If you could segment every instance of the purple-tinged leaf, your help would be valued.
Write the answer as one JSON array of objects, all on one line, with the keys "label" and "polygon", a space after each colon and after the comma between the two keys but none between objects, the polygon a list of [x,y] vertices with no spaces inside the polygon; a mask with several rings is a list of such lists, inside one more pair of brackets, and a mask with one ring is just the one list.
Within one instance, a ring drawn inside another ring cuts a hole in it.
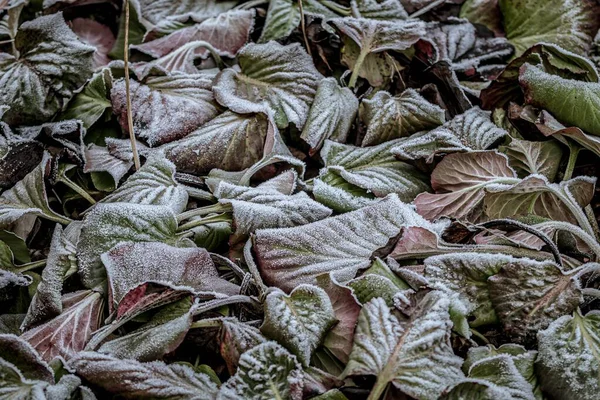
[{"label": "purple-tinged leaf", "polygon": [[95,47],[95,51],[93,55],[93,64],[94,68],[106,66],[110,61],[108,54],[113,47],[116,40],[114,35],[109,27],[91,19],[80,18],[76,18],[70,22],[70,26],[73,31],[79,38],[82,42],[94,47]]},{"label": "purple-tinged leaf", "polygon": [[258,345],[266,341],[265,337],[261,333],[257,328],[240,322],[235,319],[226,318],[221,321],[221,329],[219,339],[219,347],[220,353],[227,365],[230,375],[234,375],[238,367],[241,355]]},{"label": "purple-tinged leaf", "polygon": [[68,359],[82,351],[93,333],[99,326],[104,303],[104,299],[100,293],[86,290],[67,294],[62,297],[63,312],[51,320],[24,333],[21,337],[29,342],[38,352],[45,361],[49,362],[58,356]]}]

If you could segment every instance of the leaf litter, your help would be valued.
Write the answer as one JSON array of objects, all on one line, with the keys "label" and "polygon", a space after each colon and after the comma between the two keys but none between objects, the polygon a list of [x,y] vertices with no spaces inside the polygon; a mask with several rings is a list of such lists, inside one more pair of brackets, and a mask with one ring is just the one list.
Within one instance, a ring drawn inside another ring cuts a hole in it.
[{"label": "leaf litter", "polygon": [[[465,0],[443,1],[403,0],[289,0],[255,1],[129,0],[129,24],[122,2],[0,0],[0,398],[61,400],[119,398],[201,399],[522,399],[595,399],[600,389],[600,195],[595,188],[600,172],[599,66],[600,4],[594,0]],[[143,165],[134,169],[133,139]],[[132,71],[128,87],[124,67]]]}]

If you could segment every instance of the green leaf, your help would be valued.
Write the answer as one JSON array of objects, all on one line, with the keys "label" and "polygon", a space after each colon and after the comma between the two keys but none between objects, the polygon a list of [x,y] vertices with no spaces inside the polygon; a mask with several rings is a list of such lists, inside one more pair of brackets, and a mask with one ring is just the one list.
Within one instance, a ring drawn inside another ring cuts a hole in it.
[{"label": "green leaf", "polygon": [[18,369],[21,374],[27,379],[45,381],[45,382],[54,383],[54,375],[52,370],[29,343],[16,335],[12,335],[0,334],[0,359],[11,364]]},{"label": "green leaf", "polygon": [[45,177],[51,162],[51,156],[45,152],[42,161],[35,169],[18,182],[10,189],[3,192],[0,196],[0,224],[5,226],[16,221],[20,218],[26,215],[32,215],[42,217],[46,219],[64,224],[68,224],[71,220],[53,211],[49,206],[47,196],[45,184]]},{"label": "green leaf", "polygon": [[269,294],[265,301],[265,315],[263,324],[260,329],[264,335],[279,342],[295,354],[304,366],[308,366],[312,355],[318,346],[322,344],[326,334],[336,321],[333,308],[329,298],[324,290],[318,287],[310,285],[299,285],[288,295],[280,291],[275,291]]},{"label": "green leaf", "polygon": [[393,272],[389,268],[381,259],[376,258],[373,262],[372,266],[366,270],[361,276],[348,282],[348,286],[351,287],[355,295],[361,304],[366,304],[374,298],[379,297],[383,298],[391,308],[394,304],[394,296],[398,293],[411,287],[406,283]]},{"label": "green leaf", "polygon": [[84,128],[88,129],[101,118],[108,109],[112,107],[109,97],[112,84],[112,76],[110,69],[106,68],[95,75],[87,82],[82,91],[78,93],[72,98],[64,112],[61,114],[61,118],[66,120],[71,119],[82,120]]},{"label": "green leaf", "polygon": [[322,178],[316,177],[313,182],[313,195],[317,201],[338,212],[342,213],[357,210],[374,202],[377,198],[371,193],[369,193],[364,189],[348,182],[335,171],[331,170],[326,173]]},{"label": "green leaf", "polygon": [[2,6],[0,6],[0,11],[2,11],[2,17],[0,17],[0,37],[2,41],[9,40],[14,40],[17,34],[20,17],[23,9],[28,4],[27,0],[10,0],[4,2]]},{"label": "green leaf", "polygon": [[171,207],[174,213],[180,213],[184,211],[188,201],[188,193],[175,179],[175,165],[166,159],[160,156],[156,156],[147,160],[145,164],[125,181],[118,189],[103,199],[101,203],[114,203],[118,202],[151,205],[158,205]]},{"label": "green leaf", "polygon": [[22,264],[31,262],[29,250],[24,240],[13,232],[4,230],[0,230],[0,240],[7,244],[10,248],[14,256],[15,261]]},{"label": "green leaf", "polygon": [[407,89],[399,95],[393,96],[385,91],[379,91],[372,98],[363,100],[364,111],[361,112],[361,116],[367,126],[367,132],[362,144],[364,146],[375,145],[395,139],[408,136],[420,131],[430,130],[445,123],[445,111],[437,105],[430,103],[413,89]]},{"label": "green leaf", "polygon": [[193,0],[139,0],[142,16],[149,21],[157,25],[167,24],[174,21],[178,21],[184,22],[191,18],[195,20],[201,20],[218,15],[234,7],[237,3],[234,1],[229,1],[209,0],[200,2]]},{"label": "green leaf", "polygon": [[261,333],[257,328],[239,321],[235,318],[224,318],[222,322],[221,330],[219,338],[219,345],[220,353],[227,365],[230,375],[234,375],[237,369],[241,355],[258,345],[266,341],[265,337]]},{"label": "green leaf", "polygon": [[408,15],[402,4],[399,0],[351,0],[350,4],[351,4],[352,15],[357,18],[364,18],[382,20],[402,20],[407,19]]},{"label": "green leaf", "polygon": [[[83,170],[86,173],[90,173],[95,186],[98,186],[99,180],[97,174],[102,173],[106,173],[107,177],[108,185],[102,185],[102,190],[108,186],[112,190],[118,186],[121,179],[131,168],[134,164],[132,160],[125,161],[110,154],[107,148],[103,146],[99,146],[92,144],[84,150],[85,162]],[[110,187],[110,177],[114,186]]]},{"label": "green leaf", "polygon": [[523,341],[530,335],[534,335],[538,330],[546,328],[551,322],[563,315],[572,313],[583,301],[579,280],[572,275],[564,274],[554,262],[531,263],[526,267],[516,264],[504,265],[496,275],[489,278],[489,295],[497,315],[504,328],[504,332],[519,341]]},{"label": "green leaf", "polygon": [[0,394],[2,398],[11,399],[45,398],[44,389],[50,384],[47,382],[34,380],[34,381],[25,378],[19,370],[12,364],[0,358]]},{"label": "green leaf", "polygon": [[461,7],[459,16],[468,20],[474,24],[479,24],[485,26],[496,34],[496,36],[501,36],[504,32],[502,25],[502,17],[498,3],[498,0],[466,0]]},{"label": "green leaf", "polygon": [[524,177],[530,174],[537,174],[546,176],[549,181],[553,181],[558,171],[563,152],[559,144],[554,141],[536,142],[516,139],[512,139],[509,145],[498,149],[508,156],[509,160],[509,165],[518,173],[520,177]]},{"label": "green leaf", "polygon": [[[139,3],[137,0],[128,0],[130,5],[130,15],[129,22],[128,43],[131,45],[142,43],[146,32],[146,28],[140,20]],[[124,59],[125,39],[125,27],[126,25],[125,10],[123,6],[119,20],[119,29],[117,37],[112,49],[108,55],[114,59],[122,60]]]},{"label": "green leaf", "polygon": [[355,335],[354,346],[343,376],[377,375],[377,380],[370,396],[372,398],[379,398],[389,382],[406,394],[419,399],[437,399],[445,388],[463,377],[460,367],[463,360],[453,354],[449,341],[451,324],[448,312],[449,302],[441,292],[435,291],[428,294],[419,302],[409,318],[399,320],[391,311],[382,299],[377,298],[364,305],[359,317]]},{"label": "green leaf", "polygon": [[[211,91],[212,77],[201,74],[180,74],[168,76],[153,77],[146,79],[143,84],[131,79],[130,83],[132,115],[136,135],[147,141],[150,146],[155,146],[181,139],[219,114]],[[124,79],[120,79],[114,82],[111,92],[111,103],[123,130],[128,133],[126,86]]]},{"label": "green leaf", "polygon": [[159,361],[143,363],[130,359],[120,360],[112,356],[93,352],[81,352],[75,358],[70,360],[70,364],[76,371],[77,375],[113,394],[129,398],[184,399],[213,400],[217,394],[218,388],[208,375],[196,372],[189,366],[182,364],[174,364],[168,365]]},{"label": "green leaf", "polygon": [[92,58],[95,48],[83,44],[65,23],[62,13],[56,13],[23,23],[16,36],[14,44],[20,55],[16,57],[3,52],[0,57],[0,102],[11,107],[3,116],[4,121],[12,125],[33,124],[45,122],[64,107],[76,90],[85,83],[92,73]]},{"label": "green leaf", "polygon": [[285,399],[302,400],[303,372],[301,367],[294,356],[275,342],[270,341],[258,345],[241,356],[237,373],[222,386],[218,396],[218,400],[237,400],[243,398],[251,398],[257,400]]},{"label": "green leaf", "polygon": [[192,324],[193,312],[189,297],[166,306],[153,315],[149,322],[137,329],[127,334],[104,343],[98,350],[98,352],[111,355],[121,359],[132,359],[143,362],[159,360],[166,354],[176,350],[183,341]]},{"label": "green leaf", "polygon": [[99,256],[120,242],[126,241],[147,242],[162,242],[174,244],[177,240],[176,234],[177,226],[177,221],[171,209],[165,206],[141,205],[126,203],[108,203],[104,204],[97,204],[90,212],[86,214],[80,238],[77,244],[77,252],[80,278],[85,286],[92,288],[106,280],[106,273]]},{"label": "green leaf", "polygon": [[269,42],[265,44],[249,44],[238,53],[238,60],[241,72],[229,68],[220,72],[215,81],[213,88],[214,95],[219,103],[237,113],[263,112],[265,108],[264,102],[275,112],[274,116],[277,127],[284,129],[292,122],[299,130],[303,127],[307,119],[310,105],[313,101],[318,84],[323,77],[316,69],[311,58],[298,43],[284,46],[274,42]]},{"label": "green leaf", "polygon": [[[274,0],[269,2],[269,7],[267,11],[267,15],[259,43],[265,43],[271,40],[276,40],[288,37],[299,25],[301,20],[300,9],[298,1],[294,0]],[[302,5],[304,14],[320,16],[330,19],[339,16],[324,5],[325,1],[315,0],[303,0]]]},{"label": "green leaf", "polygon": [[350,89],[340,87],[335,78],[330,77],[321,80],[317,89],[314,101],[309,111],[308,118],[300,137],[310,145],[310,154],[314,154],[317,150],[321,148],[325,140],[328,139],[340,142],[345,142],[358,110],[358,100]]},{"label": "green leaf", "polygon": [[583,55],[588,51],[591,46],[592,39],[597,30],[596,19],[598,12],[598,8],[593,1],[552,0],[541,3],[535,0],[499,0],[500,9],[503,15],[503,22],[506,35],[511,44],[515,47],[517,56],[521,55],[526,49],[539,42],[544,42],[557,44],[567,50]]},{"label": "green leaf", "polygon": [[[323,182],[332,182],[335,178],[328,176],[332,174],[339,175],[344,181],[378,197],[384,197],[389,194],[393,193],[397,194],[401,201],[409,203],[420,193],[429,190],[429,186],[426,182],[427,177],[410,164],[397,160],[390,150],[399,144],[399,140],[393,140],[376,146],[360,148],[330,141],[326,141],[321,151],[321,157],[325,164],[325,168],[321,170],[319,177]],[[343,189],[343,186],[336,186]]]},{"label": "green leaf", "polygon": [[261,113],[241,115],[230,111],[226,111],[182,139],[163,146],[166,157],[174,163],[179,171],[195,174],[205,174],[214,168],[218,168],[228,171],[239,171],[249,167],[261,160],[267,140],[273,132],[268,119]]},{"label": "green leaf", "polygon": [[402,227],[417,225],[428,227],[428,223],[419,216],[409,207],[400,201],[396,195],[389,195],[384,199],[356,211],[329,218],[306,225],[290,228],[260,230],[256,232],[254,247],[262,277],[268,285],[276,286],[286,291],[290,291],[300,283],[314,283],[317,276],[326,272],[333,272],[335,278],[342,283],[353,278],[358,270],[369,266],[372,254],[378,249],[387,245],[390,239],[398,235]]},{"label": "green leaf", "polygon": [[476,317],[470,324],[474,327],[495,323],[497,319],[489,293],[488,279],[499,272],[503,265],[513,265],[517,268],[534,268],[538,262],[527,259],[517,259],[503,254],[480,254],[456,253],[431,257],[425,260],[425,275],[431,283],[432,287],[444,291],[458,292],[460,300],[466,304],[470,315]]},{"label": "green leaf", "polygon": [[600,107],[600,83],[594,82],[586,82],[564,78],[544,72],[541,68],[526,63],[522,68],[519,81],[525,92],[525,99],[529,103],[547,110],[559,120],[565,124],[579,127],[586,132],[596,136],[600,136],[600,118],[596,117],[595,111]]},{"label": "green leaf", "polygon": [[458,115],[438,128],[432,130],[414,134],[400,142],[396,147],[392,149],[392,153],[401,159],[412,160],[425,158],[427,162],[431,162],[436,154],[465,151],[486,150],[507,134],[506,130],[497,127],[491,120],[491,113],[482,110],[474,106],[464,113]]},{"label": "green leaf", "polygon": [[586,316],[581,315],[580,311],[576,311],[572,316],[564,316],[552,322],[548,328],[538,333],[538,357],[536,365],[543,390],[561,398],[569,398],[585,400],[592,400],[597,398],[600,387],[600,311],[591,311]]}]

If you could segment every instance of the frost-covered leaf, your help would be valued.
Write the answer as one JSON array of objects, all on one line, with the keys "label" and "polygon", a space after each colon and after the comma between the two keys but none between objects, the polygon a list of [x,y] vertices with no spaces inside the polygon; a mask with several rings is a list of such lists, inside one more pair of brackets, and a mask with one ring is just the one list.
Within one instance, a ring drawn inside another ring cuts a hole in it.
[{"label": "frost-covered leaf", "polygon": [[586,132],[596,136],[600,136],[600,122],[598,118],[592,117],[600,105],[600,83],[594,82],[586,82],[570,79],[566,79],[546,72],[536,66],[526,64],[522,67],[519,81],[525,92],[525,99],[529,103],[547,110],[563,123],[579,127]]},{"label": "frost-covered leaf", "polygon": [[230,204],[233,210],[233,219],[236,234],[246,235],[252,233],[258,229],[291,227],[299,225],[303,225],[326,218],[331,214],[331,210],[310,198],[306,193],[302,192],[291,195],[287,195],[273,189],[257,187],[256,188],[233,185],[222,181],[214,193],[221,204]]},{"label": "frost-covered leaf", "polygon": [[85,86],[81,92],[77,93],[69,103],[66,109],[60,116],[65,119],[77,119],[82,121],[85,128],[88,129],[101,118],[107,109],[112,107],[111,103],[109,99],[110,89],[112,85],[112,76],[109,69],[105,69],[95,75],[90,80]]},{"label": "frost-covered leaf", "polygon": [[311,146],[310,154],[313,154],[320,149],[326,139],[328,139],[340,142],[345,142],[357,112],[359,103],[355,96],[350,89],[340,87],[337,83],[336,78],[324,78],[319,84],[313,104],[310,109],[307,121],[302,132],[301,138]]},{"label": "frost-covered leaf", "polygon": [[491,219],[501,218],[518,215],[534,215],[579,224],[586,230],[588,222],[582,217],[580,209],[588,205],[593,196],[595,184],[595,178],[583,176],[556,184],[550,183],[543,175],[531,175],[515,185],[493,185],[487,186],[484,204],[486,216]]},{"label": "frost-covered leaf", "polygon": [[[496,322],[497,318],[490,294],[490,287],[489,278],[495,275],[504,267],[513,269],[533,269],[543,267],[542,263],[528,259],[518,259],[502,254],[453,253],[431,257],[425,260],[425,274],[433,288],[459,293],[459,298],[467,305],[469,314],[476,318],[469,324],[475,327]],[[513,290],[520,290],[516,286]]]},{"label": "frost-covered leaf", "polygon": [[333,186],[345,189],[344,184],[336,185],[334,176],[338,175],[346,182],[363,190],[365,195],[372,194],[377,197],[383,197],[394,192],[403,202],[411,202],[420,193],[429,190],[429,186],[426,182],[426,177],[413,166],[398,160],[391,153],[390,149],[398,145],[398,140],[393,140],[376,146],[359,148],[330,141],[326,141],[321,151],[321,157],[325,164],[325,168],[320,171],[319,179]]},{"label": "frost-covered leaf", "polygon": [[68,225],[64,230],[58,223],[55,227],[51,242],[46,264],[46,266],[42,272],[41,281],[38,285],[30,305],[26,316],[21,326],[26,329],[61,313],[62,311],[62,304],[61,297],[63,286],[63,281],[77,271],[76,244],[81,227],[80,223],[75,222]]},{"label": "frost-covered leaf", "polygon": [[160,361],[144,363],[129,359],[121,360],[113,356],[92,352],[80,352],[78,356],[70,361],[69,365],[76,370],[77,375],[113,394],[129,398],[184,399],[213,400],[217,394],[218,388],[208,375],[196,372],[191,367],[184,364],[174,364],[168,365]]},{"label": "frost-covered leaf", "polygon": [[[316,177],[313,182],[313,195],[317,201],[336,211],[341,213],[356,210],[372,203],[377,200],[372,193],[368,193],[365,189],[352,184],[347,181],[337,173],[331,171],[323,176],[323,179]],[[359,147],[354,149],[358,151]]]},{"label": "frost-covered leaf", "polygon": [[463,377],[460,367],[462,360],[454,354],[449,343],[451,324],[448,311],[449,302],[441,292],[435,291],[428,294],[419,302],[409,318],[399,320],[382,299],[378,298],[364,305],[359,316],[352,353],[343,376],[374,375],[377,379],[372,394],[372,398],[378,398],[373,393],[383,394],[388,382],[412,397],[424,399],[437,399],[445,388]]},{"label": "frost-covered leaf", "polygon": [[387,264],[377,257],[368,269],[363,272],[361,276],[347,283],[351,287],[355,295],[361,304],[365,304],[374,298],[379,297],[383,298],[391,308],[394,304],[394,299],[399,292],[410,289],[410,286],[389,269]]},{"label": "frost-covered leaf", "polygon": [[158,283],[176,289],[189,289],[201,291],[219,292],[229,294],[235,294],[239,292],[239,287],[219,277],[217,270],[207,251],[201,248],[180,248],[157,242],[140,243],[138,238],[131,238],[139,241],[118,244],[109,251],[102,254],[101,258],[108,276],[111,302],[110,306],[112,311],[117,306],[128,292],[146,282]]},{"label": "frost-covered leaf", "polygon": [[99,348],[98,352],[111,355],[123,359],[132,359],[144,362],[157,360],[176,349],[180,345],[192,324],[193,314],[189,298],[168,305],[158,311],[149,321],[139,328],[127,334],[111,340],[105,343]]},{"label": "frost-covered leaf", "polygon": [[378,20],[363,18],[334,18],[327,22],[334,26],[344,35],[357,45],[360,49],[353,60],[348,60],[347,64],[353,69],[353,75],[349,84],[351,87],[355,84],[352,80],[359,76],[369,79],[370,84],[376,83],[371,80],[369,70],[364,67],[369,65],[368,59],[371,58],[370,63],[378,63],[372,59],[379,53],[392,50],[401,51],[408,49],[421,37],[425,34],[424,23],[418,19],[414,19],[403,21],[396,21]]},{"label": "frost-covered leaf", "polygon": [[593,1],[553,0],[542,3],[534,0],[499,0],[500,9],[503,15],[503,23],[507,38],[516,49],[518,56],[531,46],[539,42],[553,43],[559,45],[565,49],[580,54],[585,54],[591,46],[592,39],[598,28],[597,16],[599,11],[598,7]]},{"label": "frost-covered leaf", "polygon": [[63,295],[62,300],[62,313],[49,321],[25,332],[21,337],[29,342],[38,352],[45,361],[49,362],[58,356],[68,359],[84,349],[93,332],[99,328],[104,301],[100,293],[89,290],[83,290]]},{"label": "frost-covered leaf", "polygon": [[480,150],[485,150],[507,134],[505,130],[497,127],[490,119],[491,113],[482,110],[477,107],[473,107],[464,113],[457,116],[443,125],[428,132],[424,132],[413,135],[402,142],[391,151],[401,159],[413,160],[424,158],[430,163],[436,154],[441,153]]},{"label": "frost-covered leaf", "polygon": [[520,373],[511,357],[505,354],[501,354],[493,357],[483,359],[475,363],[470,367],[467,379],[452,388],[449,393],[441,397],[441,399],[448,400],[470,399],[493,400],[497,399],[516,400],[534,400],[535,398],[531,386]]},{"label": "frost-covered leaf", "polygon": [[[146,140],[150,146],[155,146],[173,141],[184,137],[217,115],[218,111],[213,99],[211,89],[211,80],[203,75],[174,75],[170,76],[149,78],[142,84],[132,80],[130,83],[131,89],[132,115],[136,135]],[[117,79],[111,91],[111,99],[114,111],[124,131],[128,131],[127,123],[125,81]]]},{"label": "frost-covered leaf", "polygon": [[84,173],[89,173],[106,172],[112,177],[115,189],[117,187],[121,179],[130,169],[134,164],[132,160],[126,161],[112,155],[110,153],[107,148],[92,144],[84,150],[85,165],[84,163]]},{"label": "frost-covered leaf", "polygon": [[254,242],[261,275],[267,284],[279,287],[286,291],[290,291],[300,283],[314,283],[317,276],[330,271],[338,281],[345,282],[353,278],[359,269],[368,267],[370,263],[369,259],[376,250],[386,245],[390,239],[398,235],[402,227],[411,226],[428,226],[428,223],[394,195],[390,195],[376,203],[359,210],[298,227],[279,229],[267,229],[257,231]]},{"label": "frost-covered leaf", "polygon": [[237,369],[241,355],[258,345],[266,341],[264,337],[258,329],[250,325],[238,321],[233,319],[223,319],[221,323],[221,330],[219,340],[219,345],[220,353],[227,365],[228,370],[231,375],[234,375]]},{"label": "frost-covered leaf", "polygon": [[364,112],[360,113],[367,127],[367,133],[361,145],[365,146],[379,144],[390,140],[411,135],[417,132],[432,129],[445,123],[445,111],[437,105],[430,103],[413,89],[407,89],[398,96],[394,96],[384,91],[377,92],[372,98],[363,100]]},{"label": "frost-covered leaf", "polygon": [[319,82],[323,77],[316,69],[311,58],[298,43],[284,46],[274,42],[269,42],[265,44],[249,44],[238,53],[238,60],[241,72],[229,68],[224,70],[217,76],[213,90],[215,97],[220,104],[238,113],[263,112],[266,103],[274,112],[276,125],[280,128],[286,128],[291,122],[300,129],[304,126]]},{"label": "frost-covered leaf", "polygon": [[[251,10],[231,10],[205,20],[198,24],[178,30],[168,35],[142,44],[131,46],[131,48],[142,52],[156,58],[165,56],[188,43],[196,41],[204,41],[210,43],[220,56],[235,57],[237,53],[246,43],[253,29],[255,11]],[[209,55],[209,51],[204,47],[200,47],[195,50],[198,56],[203,58]]]},{"label": "frost-covered leaf", "polygon": [[483,202],[486,195],[484,190],[486,186],[496,183],[514,184],[519,182],[514,171],[509,167],[507,157],[494,151],[458,153],[448,155],[437,165],[431,176],[431,182],[436,194],[424,193],[419,194],[415,200],[417,211],[427,219],[434,220],[442,216],[446,216],[471,220],[477,220],[483,213]]},{"label": "frost-covered leaf", "polygon": [[0,37],[3,40],[14,40],[16,36],[18,28],[20,17],[24,7],[28,4],[28,0],[4,0],[0,5],[0,10],[2,14],[0,18]]},{"label": "frost-covered leaf", "polygon": [[274,291],[267,296],[265,302],[265,315],[263,324],[260,329],[264,335],[282,344],[298,357],[299,361],[305,366],[309,365],[312,354],[323,341],[325,336],[336,320],[331,302],[325,291],[318,287],[310,285],[299,285],[288,295],[280,291]]},{"label": "frost-covered leaf", "polygon": [[463,19],[451,18],[444,22],[431,22],[427,24],[427,38],[435,44],[438,51],[438,55],[439,59],[446,59],[454,62],[462,57],[474,47],[477,38],[475,26]]},{"label": "frost-covered leaf", "polygon": [[45,381],[50,383],[54,383],[54,375],[52,370],[29,343],[16,335],[6,334],[0,334],[0,359],[15,366],[25,378],[32,380],[38,380]]},{"label": "frost-covered leaf", "polygon": [[274,132],[267,117],[262,113],[240,115],[230,111],[226,111],[182,139],[163,146],[166,157],[174,163],[179,171],[197,174],[206,173],[212,169],[217,168],[229,171],[239,171],[251,166],[263,157],[263,150],[268,139]]},{"label": "frost-covered leaf", "polygon": [[599,376],[600,368],[600,312],[592,311],[584,316],[577,310],[572,316],[564,316],[552,322],[548,328],[538,333],[538,356],[536,367],[539,372],[539,378],[544,391],[563,398],[575,398],[583,400],[591,400],[596,398],[600,389],[600,380]]},{"label": "frost-covered leaf", "polygon": [[302,399],[303,377],[303,372],[301,367],[294,356],[275,342],[270,341],[258,345],[241,356],[237,373],[222,386],[217,399],[222,400],[237,400],[241,398],[260,400],[283,399],[298,400]]},{"label": "frost-covered leaf", "polygon": [[364,18],[382,20],[405,20],[408,16],[402,4],[399,0],[351,0],[350,4],[351,4],[352,15],[357,18]]},{"label": "frost-covered leaf", "polygon": [[[293,30],[297,28],[301,21],[300,6],[298,2],[294,0],[274,0],[269,2],[269,6],[264,26],[259,42],[262,43],[272,40],[277,40],[285,38],[291,34]],[[338,15],[327,7],[328,2],[324,0],[304,0],[302,3],[302,9],[305,14],[330,18],[336,18]],[[343,6],[335,3],[335,8],[341,9]]]},{"label": "frost-covered leaf", "polygon": [[103,199],[102,202],[109,203],[114,203],[119,202],[128,203],[169,206],[175,213],[180,213],[184,211],[188,201],[188,193],[175,179],[175,165],[169,161],[161,157],[152,157],[142,167],[131,176],[115,191]]},{"label": "frost-covered leaf", "polygon": [[17,57],[4,52],[0,56],[0,102],[11,107],[3,116],[5,122],[16,125],[40,123],[50,119],[56,112],[61,110],[79,87],[92,75],[92,56],[95,49],[80,42],[76,35],[72,32],[65,22],[61,12],[23,23],[16,36],[14,44],[20,55]]},{"label": "frost-covered leaf", "polygon": [[1,398],[14,399],[45,398],[44,393],[44,389],[50,384],[47,382],[30,380],[24,377],[20,371],[11,363],[0,358],[0,394]]},{"label": "frost-covered leaf", "polygon": [[583,300],[578,278],[564,273],[555,263],[549,261],[545,262],[528,263],[527,267],[514,263],[504,265],[496,275],[489,278],[489,295],[497,315],[504,328],[505,332],[516,339],[522,341],[539,330],[544,329],[553,321],[563,315],[572,313]]},{"label": "frost-covered leaf", "polygon": [[50,168],[51,158],[48,153],[44,153],[41,163],[31,172],[18,182],[10,189],[3,192],[0,196],[0,224],[5,226],[16,221],[23,216],[28,214],[45,218],[60,223],[70,223],[69,219],[53,211],[49,206],[45,184],[45,178]]},{"label": "frost-covered leaf", "polygon": [[508,156],[510,165],[522,177],[532,174],[544,175],[549,181],[553,181],[558,171],[563,152],[559,144],[553,141],[535,142],[517,139],[512,139],[509,145],[501,148],[501,151]]},{"label": "frost-covered leaf", "polygon": [[79,270],[79,274],[84,285],[92,288],[106,280],[105,270],[99,256],[120,242],[128,241],[145,242],[161,242],[173,244],[177,241],[176,233],[177,221],[171,209],[165,206],[141,205],[126,203],[108,203],[99,204],[86,214],[80,238],[77,244],[77,251]]},{"label": "frost-covered leaf", "polygon": [[93,55],[93,67],[96,68],[106,66],[110,61],[108,55],[115,43],[116,39],[109,26],[100,23],[92,19],[82,18],[74,18],[70,23],[70,27],[82,42],[90,46],[95,47],[95,51]]}]

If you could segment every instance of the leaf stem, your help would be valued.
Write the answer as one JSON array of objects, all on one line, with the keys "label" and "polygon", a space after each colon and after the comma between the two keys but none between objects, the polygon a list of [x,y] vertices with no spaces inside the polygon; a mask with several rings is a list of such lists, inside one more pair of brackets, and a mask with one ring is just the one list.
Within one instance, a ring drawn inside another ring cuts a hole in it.
[{"label": "leaf stem", "polygon": [[187,223],[180,226],[176,231],[180,232],[194,228],[200,226],[218,222],[231,222],[231,218],[230,214],[226,213],[219,214],[210,216],[191,221]]},{"label": "leaf stem", "polygon": [[570,223],[561,221],[549,221],[538,224],[538,227],[550,227],[556,230],[565,231],[570,233],[582,240],[590,249],[596,255],[596,259],[600,258],[600,246],[593,236],[579,227]]},{"label": "leaf stem", "polygon": [[220,203],[216,203],[208,206],[196,208],[191,210],[186,211],[178,215],[177,218],[178,222],[180,222],[196,216],[202,216],[207,215],[213,213],[222,213],[231,211],[231,206],[227,207],[226,205]]},{"label": "leaf stem", "polygon": [[20,273],[26,272],[43,266],[47,264],[47,259],[42,259],[44,260],[40,260],[20,265],[16,267],[16,271]]},{"label": "leaf stem", "polygon": [[368,49],[362,49],[362,47],[358,57],[355,62],[350,79],[348,86],[349,88],[353,88],[356,84],[359,74],[360,69],[368,53]]},{"label": "leaf stem", "polygon": [[194,322],[190,327],[190,329],[201,328],[211,328],[220,327],[222,323],[220,319],[212,318],[208,318],[210,319],[204,319]]},{"label": "leaf stem", "polygon": [[245,10],[264,4],[269,3],[269,0],[254,0],[244,3],[243,3],[235,7],[234,8],[234,9]]},{"label": "leaf stem", "polygon": [[80,186],[65,176],[59,181],[61,182],[70,188],[86,200],[92,205],[96,204],[96,201]]},{"label": "leaf stem", "polygon": [[302,0],[298,0],[299,9],[300,13],[301,21],[301,28],[305,44],[306,50],[309,56],[312,58],[312,54],[306,32],[305,19],[304,17],[303,6]]},{"label": "leaf stem", "polygon": [[382,380],[380,375],[379,375],[367,399],[368,400],[379,400],[386,389],[388,385],[388,382],[386,378],[386,380]]},{"label": "leaf stem", "polygon": [[69,225],[72,221],[71,219],[64,217],[61,216],[57,214],[54,215],[44,214],[42,216],[47,219],[51,221],[59,223],[63,225]]},{"label": "leaf stem", "polygon": [[486,344],[490,344],[490,341],[482,334],[476,330],[472,328],[469,328],[472,334]]},{"label": "leaf stem", "polygon": [[124,47],[124,67],[126,91],[126,102],[129,134],[133,156],[134,163],[136,171],[140,169],[140,161],[137,149],[136,140],[134,131],[131,100],[130,87],[129,64],[129,30],[130,8],[130,0],[125,0],[125,24]]},{"label": "leaf stem", "polygon": [[234,295],[225,298],[212,300],[206,302],[198,305],[194,308],[193,315],[195,316],[199,315],[208,311],[228,305],[241,303],[254,304],[259,304],[254,298],[244,295]]},{"label": "leaf stem", "polygon": [[572,178],[577,159],[580,151],[581,151],[581,147],[573,143],[569,143],[569,157],[566,169],[563,177],[563,181],[566,181]]},{"label": "leaf stem", "polygon": [[428,12],[433,9],[444,3],[445,3],[446,0],[437,0],[422,8],[416,11],[408,17],[412,18],[416,18],[427,13]]}]

